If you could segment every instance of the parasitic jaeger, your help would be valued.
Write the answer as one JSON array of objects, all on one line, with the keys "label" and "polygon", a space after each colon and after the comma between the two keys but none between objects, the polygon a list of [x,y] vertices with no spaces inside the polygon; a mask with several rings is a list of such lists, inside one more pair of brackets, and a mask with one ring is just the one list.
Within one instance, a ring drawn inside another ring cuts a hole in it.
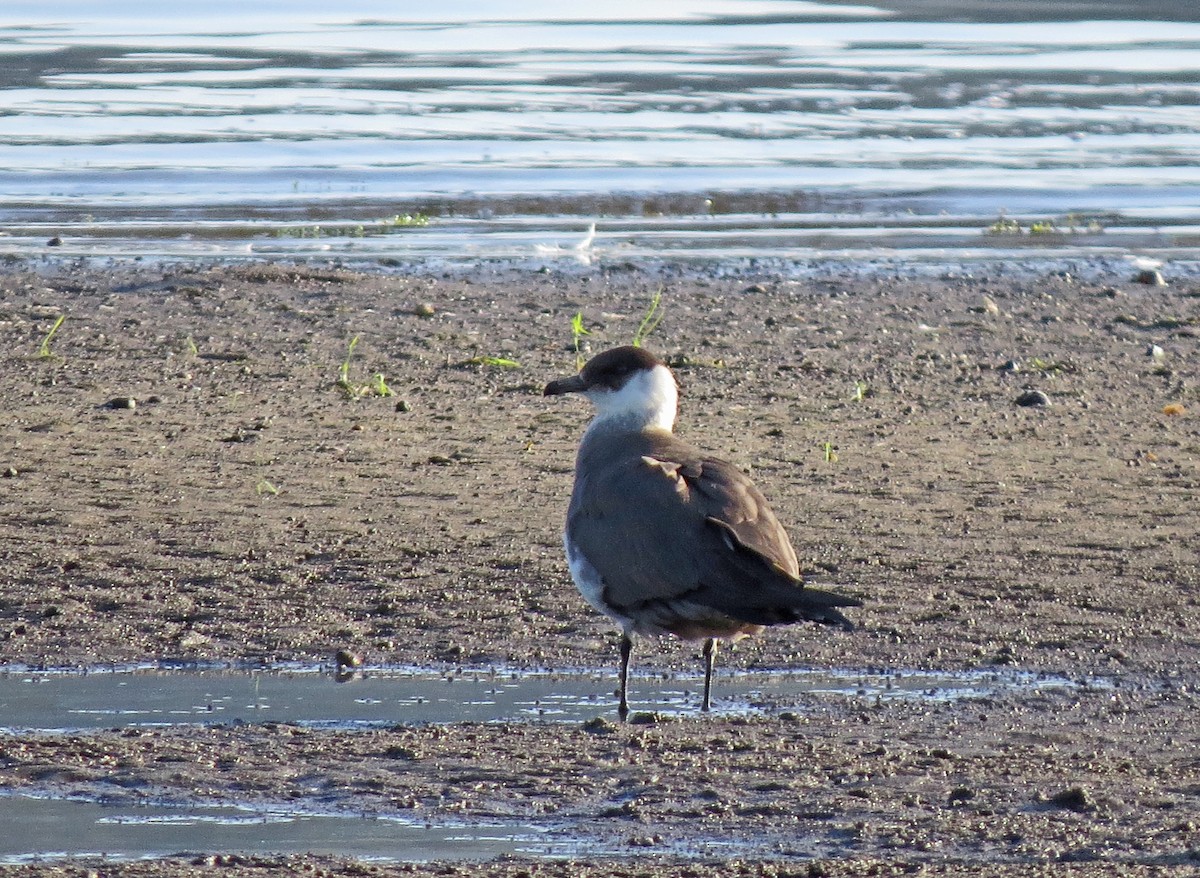
[{"label": "parasitic jaeger", "polygon": [[580,443],[563,542],[572,578],[589,604],[621,625],[618,715],[628,718],[627,681],[633,635],[673,634],[685,640],[704,640],[705,677],[702,710],[709,710],[717,638],[736,640],[773,625],[807,621],[853,628],[838,607],[862,606],[858,599],[805,587],[794,550],[785,531],[760,492],[747,476],[727,462],[709,456],[673,435],[678,399],[677,383],[667,365],[641,347],[627,346],[607,350],[590,359],[577,375],[552,381],[544,388],[544,396],[581,392],[597,410]]}]

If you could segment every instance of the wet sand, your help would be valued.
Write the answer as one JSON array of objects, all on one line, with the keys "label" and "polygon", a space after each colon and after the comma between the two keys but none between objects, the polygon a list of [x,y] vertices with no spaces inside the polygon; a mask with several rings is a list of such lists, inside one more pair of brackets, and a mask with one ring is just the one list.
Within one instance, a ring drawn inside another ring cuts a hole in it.
[{"label": "wet sand", "polygon": [[[319,777],[332,798],[434,820],[508,817],[579,826],[630,851],[602,862],[381,865],[311,858],[200,859],[227,874],[358,873],[499,875],[778,874],[1181,874],[1200,863],[1198,520],[1200,284],[1083,283],[1060,277],[824,282],[664,279],[629,270],[402,277],[321,269],[263,266],[166,270],[82,270],[2,276],[3,498],[0,508],[0,629],[5,661],[55,665],[157,659],[324,659],[343,648],[374,661],[439,667],[615,667],[616,635],[570,585],[559,537],[585,403],[539,396],[544,382],[576,368],[569,319],[581,311],[593,351],[629,341],[654,291],[662,287],[667,316],[646,344],[673,361],[684,389],[679,433],[751,472],[791,531],[802,565],[817,583],[863,597],[855,633],[778,629],[722,652],[722,667],[1024,668],[1106,680],[1106,687],[950,704],[815,702],[783,716],[697,717],[620,727],[609,713],[583,725],[514,724],[407,727],[352,734],[274,725],[0,738],[0,785],[207,801],[296,799]],[[694,644],[642,642],[637,666],[667,671],[699,667]],[[187,874],[192,856],[120,867],[126,874]],[[1016,405],[1025,390],[1043,391],[1050,406]],[[41,340],[62,313],[68,316],[39,357]],[[372,392],[377,373],[394,395]]]}]

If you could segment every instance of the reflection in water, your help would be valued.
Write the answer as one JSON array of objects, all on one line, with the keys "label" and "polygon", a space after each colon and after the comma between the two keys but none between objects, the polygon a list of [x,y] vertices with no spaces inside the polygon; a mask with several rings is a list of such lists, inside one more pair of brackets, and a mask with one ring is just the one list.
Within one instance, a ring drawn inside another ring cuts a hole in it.
[{"label": "reflection in water", "polygon": [[[441,672],[383,666],[362,668],[348,681],[335,669],[312,665],[282,665],[253,669],[207,666],[146,665],[88,669],[84,672],[54,672],[0,667],[0,703],[4,730],[102,729],[129,726],[282,721],[326,728],[359,728],[400,724],[515,721],[583,721],[614,711],[612,675],[598,672],[536,673],[498,670]],[[813,698],[956,700],[1103,684],[1015,670],[992,670],[971,672],[851,669],[721,674],[713,712],[731,714],[762,713],[794,708]],[[697,710],[699,679],[685,676],[644,684],[635,676],[631,683],[641,709],[690,715]]]},{"label": "reflection in water", "polygon": [[[145,664],[60,672],[0,666],[1,739],[73,729],[119,730],[128,727],[286,722],[314,728],[361,729],[429,722],[588,722],[615,713],[611,675],[457,670],[444,672],[392,667],[363,667],[344,683],[337,666],[282,664],[252,669],[211,665]],[[493,857],[501,855],[582,856],[630,852],[589,836],[589,827],[564,820],[540,824],[429,824],[398,813],[364,812],[351,796],[334,810],[328,799],[299,799],[273,805],[231,799],[224,805],[203,805],[147,800],[145,788],[129,791],[101,783],[105,798],[55,795],[37,790],[0,795],[0,864],[95,855],[124,859],[163,856],[181,850],[274,853],[320,852],[352,857],[410,861]],[[717,714],[745,715],[791,711],[815,699],[849,699],[863,704],[888,699],[956,700],[1028,695],[1039,691],[1111,686],[1106,680],[1072,681],[1062,677],[1011,670],[964,672],[858,670],[721,674]],[[633,679],[633,687],[641,708],[708,721],[697,712],[699,677]],[[728,838],[698,839],[686,853],[728,855]]]},{"label": "reflection in water", "polygon": [[396,817],[311,811],[295,806],[197,806],[146,803],[126,804],[85,799],[0,794],[0,865],[25,864],[75,857],[100,856],[117,861],[168,856],[181,851],[214,851],[248,853],[323,853],[368,859],[415,861],[473,858],[482,859],[517,853],[548,855],[576,850],[580,846],[552,838],[544,828],[524,825],[432,825]]},{"label": "reflection in water", "polygon": [[[1003,20],[993,7],[977,20],[961,5],[951,20],[930,20],[932,4],[831,4],[742,0],[607,5],[599,17],[549,3],[522,4],[514,13],[463,1],[422,8],[375,1],[334,8],[308,0],[248,13],[241,4],[220,0],[195,13],[133,1],[6,4],[0,15],[0,85],[7,110],[0,120],[0,218],[9,234],[0,251],[21,252],[57,233],[65,253],[109,253],[527,258],[600,216],[596,253],[602,258],[738,256],[703,224],[727,216],[755,229],[781,222],[796,233],[755,239],[755,253],[793,255],[854,248],[995,247],[984,231],[1003,210],[1025,222],[1054,220],[1053,235],[1007,237],[1000,246],[1196,248],[1194,188],[1200,180],[1200,15],[1186,4],[1162,7],[1162,21],[1145,20],[1141,3],[1038,7],[1039,21]],[[435,215],[429,228],[388,228],[387,217],[418,212]],[[808,231],[830,223],[860,231],[827,241]]]}]

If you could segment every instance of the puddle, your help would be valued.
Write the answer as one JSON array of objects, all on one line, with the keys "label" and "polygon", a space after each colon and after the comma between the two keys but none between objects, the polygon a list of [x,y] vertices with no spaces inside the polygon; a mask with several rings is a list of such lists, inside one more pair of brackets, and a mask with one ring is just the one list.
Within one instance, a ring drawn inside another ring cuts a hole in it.
[{"label": "puddle", "polygon": [[[348,728],[430,723],[524,721],[580,721],[615,712],[613,674],[597,672],[435,671],[381,666],[368,668],[343,683],[321,665],[278,665],[256,668],[148,664],[76,671],[48,671],[0,667],[0,729],[45,731],[246,722],[285,722],[324,728]],[[722,674],[715,682],[714,712],[726,714],[760,713],[799,708],[814,697],[840,697],[863,700],[916,698],[946,701],[1097,684],[1025,671],[1003,670],[957,672],[935,671],[792,670],[787,672]],[[635,709],[688,714],[698,711],[700,678],[691,676],[643,676],[631,678],[631,699]]]},{"label": "puddle", "polygon": [[[525,672],[475,669],[446,671],[390,666],[370,667],[341,683],[326,665],[281,664],[258,667],[148,663],[69,671],[0,666],[0,737],[113,728],[279,721],[321,728],[354,729],[400,724],[503,721],[568,722],[615,715],[612,672]],[[336,809],[314,802],[197,804],[60,794],[45,791],[0,792],[0,866],[98,856],[119,861],[160,857],[185,852],[273,854],[312,853],[390,862],[468,859],[486,860],[505,855],[552,857],[631,854],[631,850],[590,834],[587,826],[562,823],[425,823],[397,813]],[[1013,669],[954,672],[849,669],[801,670],[767,673],[726,672],[718,677],[714,713],[730,715],[771,714],[803,708],[817,699],[862,702],[898,699],[946,701],[1112,686],[1105,680],[1077,680]],[[631,680],[635,709],[698,717],[699,675],[638,675]],[[714,838],[679,853],[699,856],[726,855],[734,840]]]},{"label": "puddle", "polygon": [[0,865],[25,864],[87,856],[123,860],[156,858],[186,851],[316,853],[371,859],[409,862],[454,859],[490,859],[506,854],[549,856],[577,851],[578,842],[556,839],[547,829],[528,825],[427,825],[393,816],[305,812],[284,808],[253,808],[235,805],[202,807],[164,804],[114,804],[74,798],[0,795]]}]

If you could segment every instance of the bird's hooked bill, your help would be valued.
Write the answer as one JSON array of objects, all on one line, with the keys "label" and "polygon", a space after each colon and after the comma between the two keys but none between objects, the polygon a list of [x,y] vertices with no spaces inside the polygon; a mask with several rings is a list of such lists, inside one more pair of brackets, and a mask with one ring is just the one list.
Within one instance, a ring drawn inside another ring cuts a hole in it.
[{"label": "bird's hooked bill", "polygon": [[552,381],[545,386],[543,393],[544,396],[556,395],[585,391],[588,386],[580,373],[576,375]]}]

